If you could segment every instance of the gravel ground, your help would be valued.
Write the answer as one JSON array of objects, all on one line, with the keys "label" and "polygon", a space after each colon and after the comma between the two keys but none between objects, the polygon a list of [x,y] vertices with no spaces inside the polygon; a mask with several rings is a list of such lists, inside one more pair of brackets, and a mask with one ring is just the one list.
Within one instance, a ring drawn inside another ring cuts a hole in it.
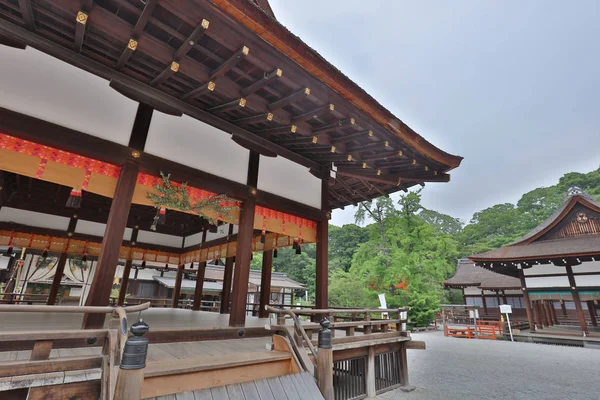
[{"label": "gravel ground", "polygon": [[499,341],[477,340],[444,337],[441,332],[431,332],[412,335],[415,340],[424,340],[427,345],[427,350],[409,350],[408,355],[410,384],[416,386],[416,391],[406,393],[396,390],[380,395],[377,399],[424,400],[480,400],[484,399],[535,400],[600,400],[600,350],[571,347]]}]

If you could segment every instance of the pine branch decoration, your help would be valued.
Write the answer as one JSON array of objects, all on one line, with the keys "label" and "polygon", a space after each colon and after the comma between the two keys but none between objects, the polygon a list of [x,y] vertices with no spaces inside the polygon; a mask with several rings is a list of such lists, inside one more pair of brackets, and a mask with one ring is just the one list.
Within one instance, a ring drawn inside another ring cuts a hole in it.
[{"label": "pine branch decoration", "polygon": [[193,205],[190,200],[187,189],[187,183],[183,183],[179,186],[173,186],[170,179],[171,174],[165,174],[161,171],[160,173],[162,182],[154,186],[157,193],[148,193],[147,198],[154,204],[157,209],[163,208],[172,209],[184,212],[192,212],[208,220],[210,224],[216,224],[218,220],[215,218],[205,213],[213,213],[223,218],[237,223],[237,219],[232,214],[233,211],[239,209],[234,200],[227,196],[221,194],[208,197],[200,200]]}]

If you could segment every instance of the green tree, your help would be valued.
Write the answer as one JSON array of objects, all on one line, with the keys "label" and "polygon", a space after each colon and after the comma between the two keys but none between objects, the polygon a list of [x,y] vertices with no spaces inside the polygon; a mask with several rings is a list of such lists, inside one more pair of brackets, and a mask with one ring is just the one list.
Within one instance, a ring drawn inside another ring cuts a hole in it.
[{"label": "green tree", "polygon": [[357,225],[353,224],[347,224],[341,227],[333,225],[329,225],[329,270],[340,269],[347,272],[350,268],[352,263],[352,259],[360,244],[368,241],[368,230]]},{"label": "green tree", "polygon": [[456,235],[460,233],[463,228],[463,223],[457,218],[452,217],[446,214],[440,213],[436,211],[423,208],[418,214],[424,221],[438,232],[451,235]]}]

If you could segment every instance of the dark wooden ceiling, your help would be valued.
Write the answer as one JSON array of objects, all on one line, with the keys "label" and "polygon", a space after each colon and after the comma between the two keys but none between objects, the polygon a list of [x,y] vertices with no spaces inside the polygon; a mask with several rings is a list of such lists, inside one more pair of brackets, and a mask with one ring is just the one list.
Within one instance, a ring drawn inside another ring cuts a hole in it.
[{"label": "dark wooden ceiling", "polygon": [[[68,209],[65,205],[70,194],[71,188],[64,186],[16,174],[0,171],[0,205],[18,209],[31,211],[70,218],[76,214],[78,219],[106,224],[113,199],[88,192],[83,192],[81,209]],[[196,215],[168,210],[165,224],[157,226],[156,232],[178,236],[187,236],[198,233],[211,227],[208,221]],[[132,203],[126,227],[149,231],[156,213],[156,208]]]},{"label": "dark wooden ceiling", "polygon": [[[256,36],[230,19],[209,2],[195,2],[188,0],[0,0],[0,32],[16,26],[47,40],[21,41],[51,53],[58,47],[71,50],[64,60],[111,80],[111,87],[134,100],[148,103],[160,111],[176,115],[185,113],[233,134],[232,139],[244,146],[268,156],[280,155],[311,168],[316,175],[326,176],[333,162],[337,168],[337,177],[330,181],[330,209],[370,199],[425,182],[447,182],[449,167],[434,161],[417,152],[328,87]],[[0,43],[14,45],[14,38],[5,36]]]}]

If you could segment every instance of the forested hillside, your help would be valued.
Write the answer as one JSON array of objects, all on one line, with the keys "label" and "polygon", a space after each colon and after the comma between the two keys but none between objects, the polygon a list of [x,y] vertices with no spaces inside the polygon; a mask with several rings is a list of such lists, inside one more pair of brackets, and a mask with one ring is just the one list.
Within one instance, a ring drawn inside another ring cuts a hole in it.
[{"label": "forested hillside", "polygon": [[[458,219],[421,207],[419,191],[402,195],[397,202],[384,197],[360,205],[355,216],[358,225],[351,224],[340,227],[330,225],[329,266],[329,293],[331,306],[354,306],[375,307],[379,305],[377,294],[385,292],[389,307],[408,306],[412,308],[411,319],[418,324],[425,324],[431,319],[441,302],[455,300],[450,298],[451,294],[443,290],[442,281],[454,274],[457,258],[500,247],[512,242],[529,231],[553,213],[564,200],[570,187],[577,186],[600,201],[600,168],[587,174],[571,173],[564,175],[555,186],[538,188],[523,195],[517,204],[499,204],[476,213],[465,227]],[[292,279],[308,284],[309,296],[314,295],[315,263],[315,245],[304,245],[299,256],[291,249],[280,249],[278,258],[274,259],[274,270],[286,272]],[[259,254],[254,256],[252,268],[260,269],[262,260]]]}]

